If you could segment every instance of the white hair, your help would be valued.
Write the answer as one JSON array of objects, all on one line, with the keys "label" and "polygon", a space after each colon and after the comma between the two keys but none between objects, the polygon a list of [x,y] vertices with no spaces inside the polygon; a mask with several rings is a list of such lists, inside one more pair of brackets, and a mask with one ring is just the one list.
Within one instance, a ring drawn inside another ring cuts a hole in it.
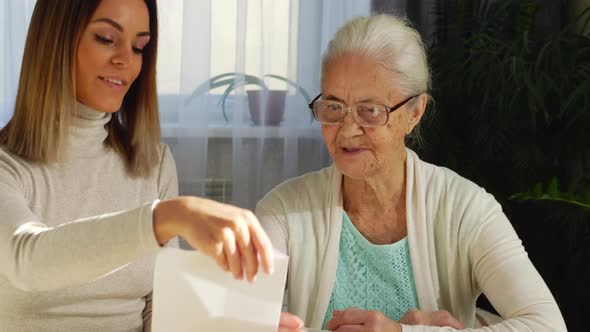
[{"label": "white hair", "polygon": [[412,95],[429,92],[431,81],[424,44],[418,31],[411,26],[409,21],[403,18],[384,14],[373,16],[356,18],[350,21],[338,30],[328,46],[322,62],[322,77],[328,63],[337,56],[344,54],[356,54],[365,55],[372,58],[394,73],[396,82],[402,93]]}]

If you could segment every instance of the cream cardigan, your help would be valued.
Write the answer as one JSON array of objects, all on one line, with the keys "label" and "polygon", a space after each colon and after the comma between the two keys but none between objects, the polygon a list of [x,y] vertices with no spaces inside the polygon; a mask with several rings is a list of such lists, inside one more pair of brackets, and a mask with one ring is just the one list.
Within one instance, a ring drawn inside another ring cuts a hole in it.
[{"label": "cream cardigan", "polygon": [[[529,259],[517,235],[496,200],[482,188],[447,169],[421,161],[413,151],[407,149],[406,176],[406,202],[409,246],[420,309],[427,311],[446,309],[468,327],[467,331],[566,331],[565,324],[553,296]],[[336,277],[342,216],[341,174],[336,167],[332,166],[319,171],[307,174],[283,183],[265,196],[257,205],[256,213],[276,248],[290,256],[287,289],[288,310],[302,318],[310,328],[321,328]],[[476,328],[475,301],[483,291],[504,320],[490,327]],[[403,331],[455,331],[450,327],[404,326]]]}]

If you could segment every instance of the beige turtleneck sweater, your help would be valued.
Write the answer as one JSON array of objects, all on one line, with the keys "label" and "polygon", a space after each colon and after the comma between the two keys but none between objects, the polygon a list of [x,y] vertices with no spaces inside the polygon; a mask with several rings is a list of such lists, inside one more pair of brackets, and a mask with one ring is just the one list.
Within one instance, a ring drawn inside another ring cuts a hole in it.
[{"label": "beige turtleneck sweater", "polygon": [[151,296],[155,252],[160,248],[155,238],[152,222],[152,208],[157,199],[164,199],[177,196],[177,178],[175,164],[169,148],[163,144],[161,161],[158,167],[149,178],[130,178],[125,171],[124,161],[117,153],[102,144],[107,135],[104,125],[111,119],[110,115],[79,105],[79,109],[71,129],[67,148],[68,158],[59,164],[35,164],[24,160],[0,147],[0,331],[142,331],[145,318],[147,331],[152,310],[144,309]]}]

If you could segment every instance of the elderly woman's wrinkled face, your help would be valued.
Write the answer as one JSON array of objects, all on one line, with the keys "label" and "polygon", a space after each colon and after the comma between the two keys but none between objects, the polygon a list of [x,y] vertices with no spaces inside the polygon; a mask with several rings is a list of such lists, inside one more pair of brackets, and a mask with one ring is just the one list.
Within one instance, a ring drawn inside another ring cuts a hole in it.
[{"label": "elderly woman's wrinkled face", "polygon": [[[361,127],[355,120],[355,116],[349,112],[346,116],[343,123],[339,125],[322,125],[322,132],[329,151],[337,167],[344,175],[357,179],[362,179],[381,174],[388,171],[392,165],[398,165],[405,152],[404,137],[412,127],[411,123],[410,114],[407,110],[412,102],[389,114],[389,120],[384,126],[376,127]],[[368,103],[392,106],[409,97],[400,93],[394,82],[395,77],[393,73],[378,63],[372,58],[360,55],[347,54],[336,57],[329,62],[324,69],[322,80],[322,98],[338,101],[348,106],[355,105],[359,103]]]}]

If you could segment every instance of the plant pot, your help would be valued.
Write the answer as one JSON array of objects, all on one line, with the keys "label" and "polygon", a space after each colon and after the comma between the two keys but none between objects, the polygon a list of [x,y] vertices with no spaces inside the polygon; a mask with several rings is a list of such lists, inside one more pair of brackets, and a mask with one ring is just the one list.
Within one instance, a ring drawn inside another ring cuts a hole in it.
[{"label": "plant pot", "polygon": [[286,90],[247,90],[249,108],[252,120],[255,125],[279,125],[283,119],[285,108]]}]

